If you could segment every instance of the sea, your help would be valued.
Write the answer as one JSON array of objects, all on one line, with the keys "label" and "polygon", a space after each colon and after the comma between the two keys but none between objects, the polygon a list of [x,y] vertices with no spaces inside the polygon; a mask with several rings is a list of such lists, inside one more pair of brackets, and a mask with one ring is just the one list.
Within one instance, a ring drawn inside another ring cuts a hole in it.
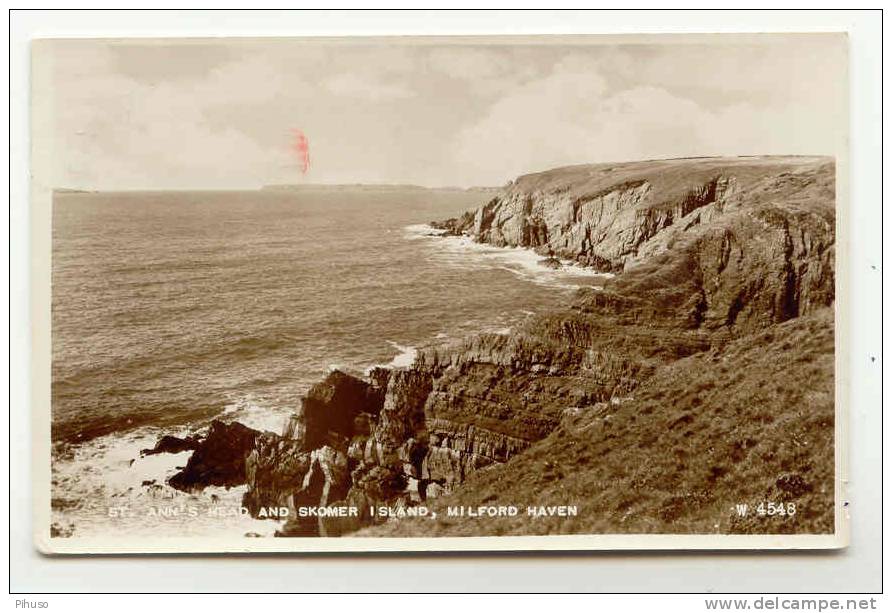
[{"label": "sea", "polygon": [[578,287],[602,285],[604,277],[570,264],[556,271],[540,264],[541,257],[529,250],[481,245],[466,237],[442,237],[427,222],[452,217],[485,203],[493,195],[474,191],[346,187],[317,189],[236,191],[56,193],[53,208],[52,334],[53,533],[59,536],[272,536],[282,519],[253,519],[238,510],[244,487],[212,488],[191,495],[170,488],[165,481],[187,462],[190,452],[142,456],[163,434],[183,435],[198,432],[216,418],[278,433],[311,385],[335,368],[361,375],[374,365],[409,366],[420,346],[486,331],[505,334],[527,317],[565,302]]}]

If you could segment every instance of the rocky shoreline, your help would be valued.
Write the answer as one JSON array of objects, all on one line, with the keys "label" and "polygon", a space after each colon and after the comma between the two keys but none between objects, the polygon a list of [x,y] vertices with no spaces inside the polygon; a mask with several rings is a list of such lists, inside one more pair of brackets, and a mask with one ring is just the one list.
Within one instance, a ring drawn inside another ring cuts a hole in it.
[{"label": "rocky shoreline", "polygon": [[[680,399],[689,395],[687,375],[665,378],[683,365],[713,356],[738,374],[725,383],[729,395],[740,377],[757,379],[761,373],[748,371],[738,344],[776,328],[778,337],[789,333],[791,319],[831,331],[830,339],[803,358],[796,353],[803,345],[770,344],[774,360],[820,366],[832,388],[833,372],[824,365],[828,346],[832,357],[832,316],[826,317],[834,302],[834,163],[826,158],[762,158],[676,160],[572,167],[519,178],[486,204],[457,218],[431,224],[440,236],[463,235],[491,245],[534,248],[551,265],[564,259],[616,275],[601,289],[581,289],[565,309],[532,317],[509,335],[481,334],[450,347],[427,347],[408,368],[374,368],[364,380],[336,370],[312,387],[281,433],[261,432],[236,423],[214,422],[200,440],[166,437],[148,454],[193,449],[187,465],[168,482],[178,490],[193,491],[212,485],[248,485],[242,504],[254,514],[270,506],[289,508],[289,518],[279,536],[340,536],[387,521],[371,508],[407,509],[473,494],[473,483],[514,470],[517,476],[492,496],[530,504],[537,493],[525,488],[524,465],[566,441],[554,439],[561,431],[586,432],[579,446],[600,445],[596,463],[608,464],[612,453],[628,453],[623,441],[640,441],[631,462],[650,462],[661,432],[687,433],[676,442],[678,462],[665,470],[689,471],[689,463],[711,455],[717,443],[708,430],[690,426],[703,419],[722,419],[722,393],[680,411]],[[832,532],[832,487],[821,489],[814,478],[832,468],[832,401],[798,388],[783,401],[784,420],[830,407],[830,418],[802,437],[812,441],[811,456],[789,452],[767,421],[762,430],[783,479],[766,471],[764,495],[803,501],[816,496],[802,529]],[[697,513],[676,500],[677,486],[668,475],[664,484],[647,483],[654,508],[637,510],[652,523],[610,523],[610,530],[699,531],[707,525],[684,517]],[[742,478],[746,452],[736,460],[707,460],[698,506],[732,506],[719,484]],[[553,471],[559,481],[597,470],[576,464],[574,448],[564,449]],[[435,523],[443,534],[453,534],[446,520],[388,521],[388,535],[408,534]],[[358,516],[300,517],[297,508],[342,506],[359,508]],[[657,383],[663,386],[656,414],[627,414]],[[546,531],[571,533],[586,528],[566,518]],[[760,532],[768,527],[737,521],[731,531]],[[629,421],[625,435],[614,429],[620,414]],[[528,523],[511,529],[533,533],[544,528]],[[661,423],[654,440],[638,435]],[[628,511],[617,501],[617,515]],[[741,450],[756,446],[743,440]]]}]

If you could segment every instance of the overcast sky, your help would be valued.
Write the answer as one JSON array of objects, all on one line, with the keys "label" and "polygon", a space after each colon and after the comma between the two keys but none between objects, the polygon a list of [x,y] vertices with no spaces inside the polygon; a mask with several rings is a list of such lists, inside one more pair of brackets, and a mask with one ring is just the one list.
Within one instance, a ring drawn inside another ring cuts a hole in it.
[{"label": "overcast sky", "polygon": [[[57,41],[52,48],[53,186],[95,189],[252,188],[271,183],[413,183],[434,186],[500,185],[520,174],[570,164],[687,156],[763,154],[833,154],[838,148],[837,127],[845,110],[845,40],[838,36],[796,36],[741,42],[585,45],[519,45],[308,42],[304,40],[149,42]],[[302,130],[309,142],[311,165],[305,176],[294,148],[293,130]]]}]

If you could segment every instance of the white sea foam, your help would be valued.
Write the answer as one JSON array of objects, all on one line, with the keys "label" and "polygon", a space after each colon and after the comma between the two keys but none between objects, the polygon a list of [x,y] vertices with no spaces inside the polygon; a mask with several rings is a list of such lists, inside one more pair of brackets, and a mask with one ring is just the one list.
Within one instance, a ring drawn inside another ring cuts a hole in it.
[{"label": "white sea foam", "polygon": [[237,399],[228,404],[218,418],[224,421],[237,421],[251,428],[258,430],[279,433],[283,430],[283,426],[293,411],[293,407],[282,407],[272,408],[255,400],[253,396],[249,395]]},{"label": "white sea foam", "polygon": [[417,240],[433,236],[435,237],[442,236],[447,230],[434,228],[427,224],[412,224],[404,228],[405,236],[410,240]]},{"label": "white sea foam", "polygon": [[408,367],[412,365],[417,355],[417,349],[412,346],[405,346],[389,340],[387,342],[399,352],[387,366],[389,367],[396,368]]},{"label": "white sea foam", "polygon": [[73,449],[71,456],[54,459],[53,467],[54,491],[64,492],[64,498],[54,501],[53,522],[63,531],[72,530],[72,536],[112,536],[119,535],[146,537],[171,536],[209,536],[253,533],[263,536],[271,536],[281,523],[275,521],[255,519],[238,512],[246,486],[231,488],[210,487],[198,493],[191,494],[177,491],[165,482],[187,463],[191,451],[174,454],[158,454],[141,457],[140,450],[153,447],[162,434],[184,436],[190,433],[186,427],[177,431],[143,428],[129,433],[109,435],[92,440]]},{"label": "white sea foam", "polygon": [[413,346],[402,345],[390,340],[385,341],[394,348],[398,353],[389,363],[383,364],[374,364],[365,369],[364,375],[368,376],[374,368],[406,368],[412,366],[417,355],[417,348]]},{"label": "white sea foam", "polygon": [[[562,260],[562,268],[554,269],[542,264],[543,257],[530,249],[519,247],[497,247],[484,243],[478,243],[468,236],[440,236],[444,232],[422,224],[404,227],[406,237],[412,241],[427,238],[432,246],[432,257],[440,260],[449,265],[462,267],[470,269],[493,268],[504,270],[530,282],[562,289],[576,289],[582,286],[599,287],[599,282],[614,276],[609,273],[602,273],[568,260]],[[591,283],[585,283],[588,279]]]},{"label": "white sea foam", "polygon": [[[142,456],[140,451],[152,448],[163,434],[184,437],[197,433],[195,427],[182,426],[178,428],[145,427],[126,433],[109,434],[73,448],[71,455],[54,459],[54,490],[65,493],[60,508],[54,509],[53,519],[63,530],[73,526],[75,536],[127,534],[133,536],[208,536],[252,533],[270,537],[280,525],[278,521],[253,519],[239,512],[246,485],[233,488],[209,487],[198,493],[184,493],[167,485],[167,480],[185,466],[192,452],[164,453]],[[216,417],[226,422],[237,421],[254,429],[279,432],[291,411],[288,407],[271,409],[249,396],[234,400]],[[128,508],[127,517],[110,517],[109,509]]]}]

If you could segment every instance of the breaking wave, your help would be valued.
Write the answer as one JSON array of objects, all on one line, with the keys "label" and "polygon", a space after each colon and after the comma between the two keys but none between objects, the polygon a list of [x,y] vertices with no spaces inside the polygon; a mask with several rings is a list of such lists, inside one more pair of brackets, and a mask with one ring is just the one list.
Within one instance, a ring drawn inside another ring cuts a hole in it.
[{"label": "breaking wave", "polygon": [[447,265],[470,269],[486,268],[503,270],[519,278],[536,284],[558,289],[576,290],[580,287],[598,287],[613,274],[599,272],[569,260],[561,260],[562,266],[558,269],[550,268],[542,263],[543,257],[531,249],[520,247],[498,247],[484,243],[479,243],[467,236],[442,236],[446,232],[421,223],[404,227],[405,236],[410,240],[418,240],[427,239],[432,258]]}]

